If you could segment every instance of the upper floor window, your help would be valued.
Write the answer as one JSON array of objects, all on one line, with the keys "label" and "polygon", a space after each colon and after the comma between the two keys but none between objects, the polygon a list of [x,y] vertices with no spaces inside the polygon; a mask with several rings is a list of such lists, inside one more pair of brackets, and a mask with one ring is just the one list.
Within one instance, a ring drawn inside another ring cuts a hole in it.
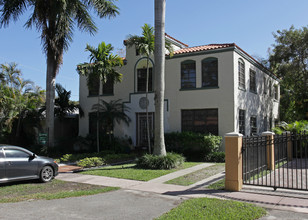
[{"label": "upper floor window", "polygon": [[216,58],[207,58],[202,61],[202,87],[217,87],[218,85],[218,59]]},{"label": "upper floor window", "polygon": [[[147,68],[139,68],[141,69],[137,69],[137,92],[146,92],[146,84]],[[149,68],[149,72],[148,85],[148,91],[153,91],[152,76],[152,68]]]},{"label": "upper floor window", "polygon": [[274,99],[277,100],[278,100],[278,95],[279,97],[278,92],[278,85],[274,85]]},{"label": "upper floor window", "polygon": [[268,85],[269,91],[269,95],[271,98],[272,94],[272,83],[270,79]]},{"label": "upper floor window", "polygon": [[254,70],[250,69],[250,91],[255,93],[257,92],[256,83],[256,72]]},{"label": "upper floor window", "polygon": [[245,65],[243,60],[241,59],[239,59],[238,62],[238,76],[239,88],[244,89],[245,89]]},{"label": "upper floor window", "polygon": [[88,78],[87,79],[87,83],[89,91],[89,96],[95,96],[99,95],[99,91],[100,81],[99,76],[95,74],[89,74]]},{"label": "upper floor window", "polygon": [[267,94],[267,84],[266,77],[263,78],[264,88],[264,94]]},{"label": "upper floor window", "polygon": [[113,95],[114,93],[114,84],[112,80],[110,79],[106,79],[108,80],[104,83],[103,84],[103,89],[102,87],[103,91],[103,95]]},{"label": "upper floor window", "polygon": [[188,61],[183,61],[181,64],[181,88],[195,88],[196,86],[196,62],[192,60],[186,60]]}]

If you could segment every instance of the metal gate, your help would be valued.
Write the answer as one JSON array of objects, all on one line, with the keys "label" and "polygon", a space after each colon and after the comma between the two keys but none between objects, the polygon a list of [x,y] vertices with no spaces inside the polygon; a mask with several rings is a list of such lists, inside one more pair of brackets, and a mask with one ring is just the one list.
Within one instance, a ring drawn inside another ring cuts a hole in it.
[{"label": "metal gate", "polygon": [[243,184],[272,187],[275,189],[280,188],[303,190],[308,190],[308,133],[295,134],[297,133],[287,134],[288,133],[281,135],[249,137],[243,138],[242,152],[243,158]]}]

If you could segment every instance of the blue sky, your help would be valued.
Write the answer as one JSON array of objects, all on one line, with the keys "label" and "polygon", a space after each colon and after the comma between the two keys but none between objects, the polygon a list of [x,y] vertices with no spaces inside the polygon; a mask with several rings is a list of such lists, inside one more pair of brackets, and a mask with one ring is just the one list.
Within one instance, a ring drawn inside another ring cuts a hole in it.
[{"label": "blue sky", "polygon": [[[278,30],[289,29],[292,24],[296,29],[308,25],[308,0],[260,0],[256,1],[248,0],[218,0],[214,1],[204,0],[167,0],[166,9],[166,33],[190,46],[195,46],[213,43],[235,43],[250,54],[266,58],[268,49],[274,42],[273,33]],[[75,68],[78,63],[87,62],[89,54],[84,51],[87,43],[96,47],[101,42],[111,43],[115,49],[115,53],[123,48],[123,41],[130,34],[141,35],[141,27],[145,22],[154,26],[154,0],[118,0],[116,3],[120,9],[120,15],[110,20],[94,18],[99,31],[94,36],[75,30],[73,40],[68,51],[64,55],[63,64],[57,77],[56,81],[72,92],[72,100],[78,100],[79,88],[79,78]],[[32,80],[38,85],[45,89],[46,73],[46,59],[41,47],[40,34],[34,29],[25,29],[23,26],[30,13],[25,13],[16,23],[11,22],[8,28],[0,28],[0,63],[16,62],[21,70],[25,79]]]}]

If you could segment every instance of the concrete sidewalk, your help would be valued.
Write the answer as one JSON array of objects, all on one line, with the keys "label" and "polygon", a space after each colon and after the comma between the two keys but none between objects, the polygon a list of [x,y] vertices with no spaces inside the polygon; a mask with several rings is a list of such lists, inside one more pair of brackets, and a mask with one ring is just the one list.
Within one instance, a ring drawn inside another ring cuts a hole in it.
[{"label": "concrete sidewalk", "polygon": [[236,200],[246,202],[254,203],[260,206],[270,209],[276,209],[295,212],[308,213],[308,193],[304,191],[279,190],[275,191],[270,188],[246,187],[240,192],[233,192],[213,190],[206,189],[205,186],[224,177],[224,173],[216,175],[189,186],[181,186],[169,184],[164,184],[163,182],[168,181],[171,177],[172,179],[211,165],[213,165],[205,163],[201,166],[199,165],[192,169],[190,168],[179,171],[172,175],[169,174],[164,177],[160,177],[147,182],[114,178],[98,176],[77,174],[78,173],[60,173],[57,178],[61,180],[68,181],[85,183],[106,186],[113,186],[120,187],[124,189],[135,190],[139,191],[157,193],[163,195],[176,196],[186,198],[191,198],[206,197],[228,199]]}]

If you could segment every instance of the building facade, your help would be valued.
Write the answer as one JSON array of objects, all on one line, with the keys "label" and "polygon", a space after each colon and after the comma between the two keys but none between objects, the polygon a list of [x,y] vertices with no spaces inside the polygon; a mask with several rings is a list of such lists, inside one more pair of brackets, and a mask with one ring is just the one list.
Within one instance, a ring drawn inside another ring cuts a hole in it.
[{"label": "building facade", "polygon": [[[243,50],[235,44],[213,44],[195,47],[191,47],[167,35],[165,39],[174,45],[174,53],[172,57],[166,56],[165,73],[165,116],[164,120],[165,132],[184,131],[190,131],[213,134],[222,136],[227,133],[235,131],[247,135],[256,135],[271,129],[279,116],[279,102],[280,96],[279,79]],[[79,124],[79,132],[82,137],[94,132],[95,123],[91,117],[93,105],[97,103],[98,98],[107,102],[120,99],[129,110],[127,114],[131,120],[129,126],[124,123],[116,124],[114,131],[115,136],[131,138],[134,146],[141,146],[146,145],[146,106],[148,106],[150,131],[153,136],[155,111],[154,100],[154,61],[152,56],[150,61],[148,101],[145,97],[146,73],[146,57],[137,54],[134,47],[126,47],[125,65],[118,70],[123,74],[123,82],[113,85],[107,84],[101,85],[100,95],[91,94],[87,86],[87,78],[80,75],[80,104],[86,116],[81,118]]]}]

